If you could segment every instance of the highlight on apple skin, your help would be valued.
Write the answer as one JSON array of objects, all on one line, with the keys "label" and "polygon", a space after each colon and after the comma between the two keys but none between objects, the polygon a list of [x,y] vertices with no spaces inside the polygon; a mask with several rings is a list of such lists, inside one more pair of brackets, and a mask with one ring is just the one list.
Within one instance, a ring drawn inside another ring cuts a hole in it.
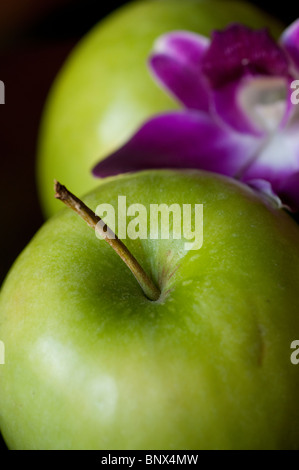
[{"label": "highlight on apple skin", "polygon": [[83,199],[93,212],[103,202],[116,207],[119,194],[126,196],[129,205],[138,202],[148,208],[151,203],[203,204],[204,242],[198,251],[185,251],[183,239],[126,239],[127,247],[162,291],[160,299],[154,302],[147,299],[124,263],[104,240],[99,240],[85,222],[67,208],[48,220],[17,260],[6,280],[0,296],[0,335],[5,345],[6,361],[0,368],[0,427],[9,449],[299,449],[298,369],[290,362],[290,346],[299,327],[299,266],[298,225],[283,211],[268,205],[250,189],[224,176],[197,171],[159,170],[125,175],[103,181],[99,187]]}]

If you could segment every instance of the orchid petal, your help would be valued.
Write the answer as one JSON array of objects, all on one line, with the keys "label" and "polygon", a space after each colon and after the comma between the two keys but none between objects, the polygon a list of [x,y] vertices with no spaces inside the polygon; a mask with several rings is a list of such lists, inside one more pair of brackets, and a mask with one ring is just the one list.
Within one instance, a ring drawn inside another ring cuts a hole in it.
[{"label": "orchid petal", "polygon": [[[299,104],[298,100],[297,91],[295,91],[295,97],[293,96],[294,90],[292,86],[291,79],[289,79],[288,94],[286,101],[287,105],[286,113],[280,127],[281,129],[285,128],[285,132],[296,133],[298,137],[299,130]],[[299,86],[299,80],[298,83]]]},{"label": "orchid petal", "polygon": [[[299,154],[298,125],[278,132],[270,138],[263,148],[258,154],[258,158],[252,161],[250,165],[244,170],[241,177],[242,181],[248,184],[251,180],[262,179],[267,181],[271,184],[273,192],[279,196],[284,203],[293,207],[296,205],[296,197],[299,197],[298,185],[295,191],[295,185],[298,181],[298,177],[293,181],[294,175],[299,174]],[[299,203],[296,209],[299,210]]]},{"label": "orchid petal", "polygon": [[248,133],[262,137],[285,124],[291,111],[292,103],[287,101],[287,97],[289,93],[289,82],[285,77],[253,76],[246,76],[239,80],[228,84],[215,90],[212,95],[215,110],[222,120],[234,128],[237,132]]},{"label": "orchid petal", "polygon": [[276,43],[265,29],[259,30],[253,30],[241,24],[232,24],[226,30],[213,32],[211,44],[202,59],[202,70],[209,80],[210,84],[214,89],[235,81],[246,75],[259,75],[288,76],[288,60],[286,54]]},{"label": "orchid petal", "polygon": [[260,179],[256,179],[254,180],[250,180],[245,183],[253,189],[260,193],[260,194],[263,198],[265,200],[273,206],[280,209],[285,208],[289,209],[289,207],[282,203],[281,199],[280,198],[273,190],[271,183],[268,181]]},{"label": "orchid petal", "polygon": [[294,66],[299,70],[299,19],[295,20],[283,33],[280,39],[280,43],[287,53],[293,62]]},{"label": "orchid petal", "polygon": [[181,62],[192,66],[197,63],[199,64],[203,55],[206,51],[210,44],[210,39],[204,36],[187,31],[179,30],[178,31],[174,31],[162,35],[155,41],[153,51],[155,53],[165,54],[174,58]]},{"label": "orchid petal", "polygon": [[200,69],[200,61],[209,44],[209,40],[202,36],[192,33],[181,31],[162,35],[155,44],[153,53],[149,60],[149,64],[154,75],[164,87],[187,108],[208,111],[209,107],[209,92],[206,80],[202,75]]},{"label": "orchid petal", "polygon": [[264,147],[258,154],[258,156],[243,173],[242,180],[257,179],[265,179],[271,182],[274,187],[278,186],[281,180],[286,178],[296,171],[299,171],[299,165],[298,150],[299,143],[297,138],[295,135],[291,136],[290,134],[280,132],[273,136],[272,136]]},{"label": "orchid petal", "polygon": [[204,112],[182,111],[157,116],[143,125],[135,135],[121,148],[104,160],[98,163],[93,170],[93,174],[98,177],[104,177],[126,172],[142,170],[152,168],[194,168],[221,173],[226,175],[233,176],[245,165],[250,161],[259,144],[259,140],[253,137],[239,134],[219,124]]},{"label": "orchid petal", "polygon": [[285,112],[283,118],[280,123],[279,128],[280,129],[282,129],[286,127],[286,126],[291,127],[293,122],[298,121],[299,115],[299,108],[297,104],[293,101],[294,99],[293,94],[294,96],[293,80],[291,76],[287,79],[287,91],[285,101]]},{"label": "orchid petal", "polygon": [[290,210],[294,212],[299,212],[299,171],[294,173],[284,180],[281,186],[279,191],[281,199],[282,199]]},{"label": "orchid petal", "polygon": [[224,122],[231,126],[237,131],[243,133],[249,133],[258,136],[262,136],[263,132],[258,127],[254,121],[250,119],[249,113],[244,110],[240,101],[240,90],[243,86],[243,80],[239,80],[227,84],[213,91],[212,96],[212,101],[216,112]]}]

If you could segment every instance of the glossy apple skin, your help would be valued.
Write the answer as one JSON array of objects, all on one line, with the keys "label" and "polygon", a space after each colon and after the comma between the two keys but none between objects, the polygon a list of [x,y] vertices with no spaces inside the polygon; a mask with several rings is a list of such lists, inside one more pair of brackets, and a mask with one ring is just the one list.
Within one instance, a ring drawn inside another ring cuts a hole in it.
[{"label": "glossy apple skin", "polygon": [[249,189],[221,176],[198,172],[149,171],[105,181],[97,190],[86,197],[85,201],[94,211],[98,204],[105,202],[117,206],[118,195],[126,195],[128,206],[137,201],[149,208],[150,203],[204,204],[204,242],[201,250],[184,252],[184,240],[126,240],[126,244],[151,276],[162,285],[162,297],[157,303],[147,300],[126,266],[105,242],[96,238],[94,232],[72,211],[65,209],[46,222],[16,262],[3,287],[0,299],[0,337],[6,348],[6,364],[0,367],[0,427],[10,449],[255,449],[299,449],[298,369],[290,361],[290,345],[299,330],[299,228],[286,213],[266,207]]},{"label": "glossy apple skin", "polygon": [[98,24],[75,48],[56,79],[46,104],[41,126],[38,148],[37,179],[41,204],[46,217],[60,209],[59,203],[52,197],[52,183],[55,178],[63,181],[72,188],[79,196],[89,191],[98,185],[98,181],[91,176],[91,169],[96,163],[127,140],[145,120],[154,114],[180,106],[157,85],[151,75],[147,65],[148,56],[157,37],[166,32],[178,29],[187,29],[207,36],[211,35],[211,30],[224,28],[229,22],[238,21],[257,28],[267,26],[276,37],[282,29],[281,25],[249,3],[237,1],[189,0],[147,0],[131,3],[120,9]]}]

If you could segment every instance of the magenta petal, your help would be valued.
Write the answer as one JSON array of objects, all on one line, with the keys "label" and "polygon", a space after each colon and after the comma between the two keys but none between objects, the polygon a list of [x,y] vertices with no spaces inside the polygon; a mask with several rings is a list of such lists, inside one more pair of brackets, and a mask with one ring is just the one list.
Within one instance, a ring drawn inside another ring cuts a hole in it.
[{"label": "magenta petal", "polygon": [[298,105],[293,103],[293,98],[292,96],[294,92],[294,87],[293,89],[292,84],[293,80],[291,76],[287,81],[287,90],[285,104],[285,112],[282,121],[280,122],[279,129],[282,129],[288,126],[290,127],[294,121],[298,121],[299,112]]},{"label": "magenta petal", "polygon": [[202,59],[202,70],[209,80],[212,87],[215,88],[221,87],[230,82],[235,81],[246,75],[265,75],[288,76],[288,59],[283,49],[279,47],[266,30],[253,30],[241,24],[232,24],[222,31],[213,31],[211,44]]},{"label": "magenta petal", "polygon": [[171,57],[165,55],[159,54],[154,56],[149,60],[152,68],[161,81],[174,96],[187,108],[200,110],[208,112],[209,106],[209,90],[205,80],[196,69],[183,65]]},{"label": "magenta petal", "polygon": [[244,84],[244,80],[240,80],[229,83],[222,87],[217,89],[212,93],[214,108],[216,112],[222,119],[225,122],[239,132],[252,134],[258,136],[262,136],[264,133],[260,127],[251,119],[246,111],[242,106],[240,99],[240,91]]},{"label": "magenta petal", "polygon": [[202,76],[200,68],[200,61],[209,44],[208,39],[196,34],[182,31],[178,31],[164,35],[158,39],[151,57],[150,56],[149,64],[154,75],[163,86],[182,103],[185,107],[193,109],[208,111],[209,107],[209,91],[205,77]]},{"label": "magenta petal", "polygon": [[265,180],[259,179],[255,180],[251,180],[246,183],[248,185],[258,192],[260,193],[260,195],[274,206],[278,208],[282,208],[285,207],[280,198],[273,190],[273,188],[270,182]]},{"label": "magenta petal", "polygon": [[239,172],[242,167],[246,165],[256,151],[259,140],[249,136],[244,136],[219,125],[203,112],[192,112],[175,112],[155,117],[149,121],[121,148],[104,160],[98,163],[93,170],[93,174],[98,177],[104,177],[134,171],[157,168],[194,168],[212,171],[232,176]]},{"label": "magenta petal", "polygon": [[298,171],[299,171],[299,142],[293,128],[292,130],[280,131],[267,142],[265,142],[264,148],[261,148],[256,157],[242,174],[242,179],[247,181],[253,179],[264,179],[270,182],[275,190],[280,187],[281,183],[287,178]]},{"label": "magenta petal", "polygon": [[282,46],[287,52],[292,60],[296,68],[299,69],[299,19],[294,22],[285,30],[280,39],[280,42]]},{"label": "magenta petal", "polygon": [[294,212],[299,212],[299,171],[294,173],[287,178],[280,187],[279,194],[283,202]]},{"label": "magenta petal", "polygon": [[241,79],[214,90],[212,94],[215,109],[218,115],[228,124],[239,132],[252,134],[261,137],[285,126],[293,112],[293,106],[291,100],[291,93],[290,80],[285,77],[263,76],[246,76]]},{"label": "magenta petal", "polygon": [[211,41],[207,37],[187,31],[173,31],[159,37],[155,43],[153,53],[165,54],[191,66],[194,64],[199,64],[203,55],[209,46]]},{"label": "magenta petal", "polygon": [[298,126],[294,125],[286,128],[282,131],[278,131],[257,155],[257,156],[243,172],[241,177],[242,181],[248,184],[253,180],[267,180],[271,185],[273,192],[278,195],[284,204],[297,210],[299,209],[299,204],[297,204],[299,196],[299,186],[298,182],[299,166],[299,153]]}]

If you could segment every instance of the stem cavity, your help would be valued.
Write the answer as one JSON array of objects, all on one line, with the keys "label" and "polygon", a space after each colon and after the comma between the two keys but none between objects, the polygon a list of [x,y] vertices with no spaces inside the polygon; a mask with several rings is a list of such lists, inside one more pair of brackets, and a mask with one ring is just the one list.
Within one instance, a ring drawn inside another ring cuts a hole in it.
[{"label": "stem cavity", "polygon": [[54,190],[55,188],[55,198],[60,200],[67,206],[78,214],[90,227],[98,232],[105,241],[109,244],[125,263],[131,271],[142,289],[145,295],[149,300],[154,301],[158,300],[161,294],[160,290],[156,286],[143,269],[135,258],[123,243],[102,220],[99,216],[98,216],[78,198],[69,191],[66,187],[55,181]]}]

